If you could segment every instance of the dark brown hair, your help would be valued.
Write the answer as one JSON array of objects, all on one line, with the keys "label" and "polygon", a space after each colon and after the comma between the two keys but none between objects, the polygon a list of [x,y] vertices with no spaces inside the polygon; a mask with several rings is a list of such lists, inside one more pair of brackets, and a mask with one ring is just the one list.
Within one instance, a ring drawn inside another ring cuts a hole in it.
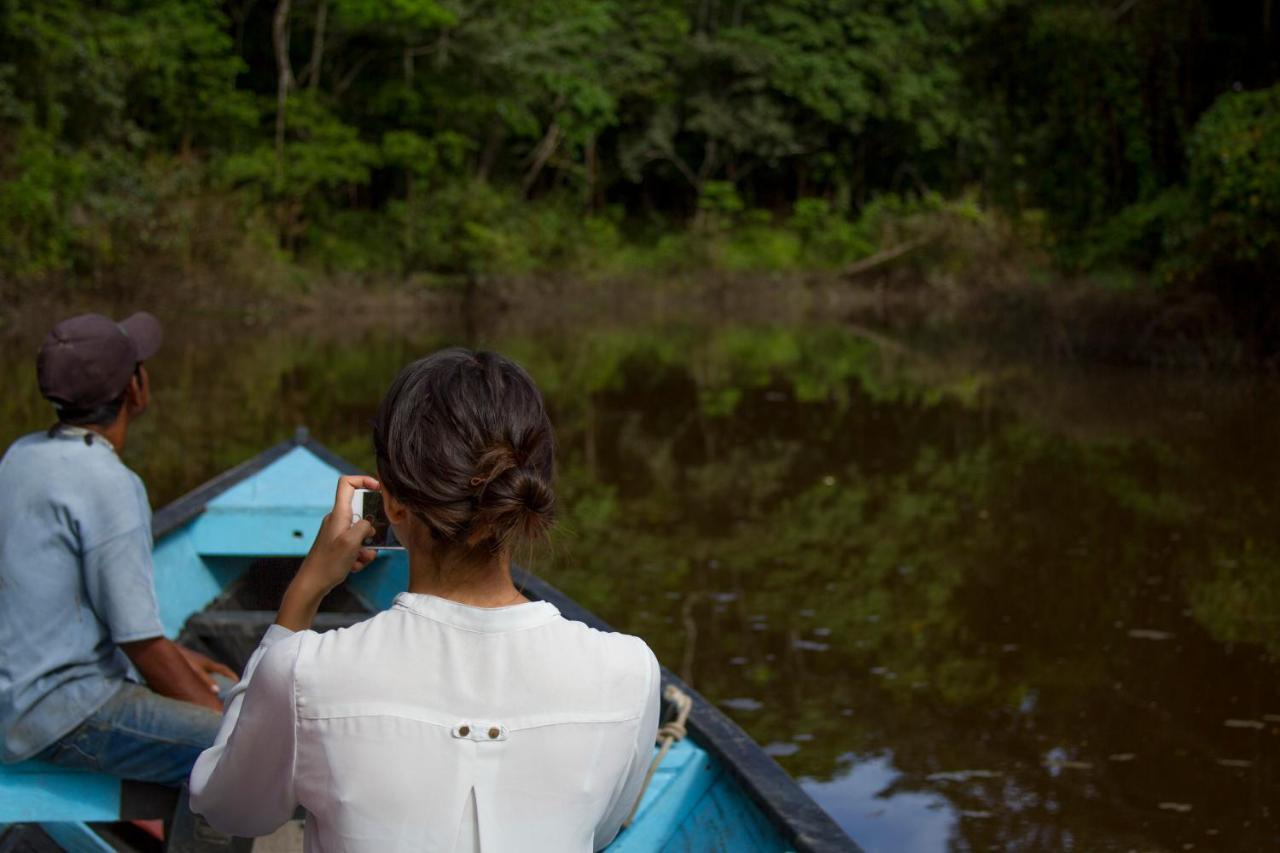
[{"label": "dark brown hair", "polygon": [[382,488],[412,512],[459,565],[473,569],[490,563],[501,551],[542,538],[554,521],[554,439],[542,396],[528,374],[519,365],[496,353],[450,347],[407,365],[396,377],[380,403],[374,423],[373,441]]}]

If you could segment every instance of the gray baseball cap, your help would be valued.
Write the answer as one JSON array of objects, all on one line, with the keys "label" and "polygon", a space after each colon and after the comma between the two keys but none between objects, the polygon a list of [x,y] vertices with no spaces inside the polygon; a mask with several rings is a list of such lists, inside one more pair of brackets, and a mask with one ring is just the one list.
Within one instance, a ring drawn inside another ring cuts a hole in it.
[{"label": "gray baseball cap", "polygon": [[118,323],[100,314],[79,315],[59,322],[47,336],[37,356],[37,376],[41,394],[60,408],[87,409],[107,403],[119,397],[126,387],[138,364],[154,355],[162,343],[163,333],[159,321],[148,312],[139,312]]}]

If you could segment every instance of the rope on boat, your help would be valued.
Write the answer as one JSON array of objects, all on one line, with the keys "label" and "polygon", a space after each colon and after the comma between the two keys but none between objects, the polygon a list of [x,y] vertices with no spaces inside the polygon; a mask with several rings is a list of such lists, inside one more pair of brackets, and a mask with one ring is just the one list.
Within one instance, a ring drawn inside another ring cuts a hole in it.
[{"label": "rope on boat", "polygon": [[672,745],[685,737],[687,733],[686,723],[693,706],[692,697],[674,685],[668,685],[664,691],[664,696],[675,710],[674,718],[660,726],[657,733],[656,742],[660,747],[646,774],[642,787],[626,819],[622,824],[623,828],[630,826],[634,819],[646,791],[658,767]]}]

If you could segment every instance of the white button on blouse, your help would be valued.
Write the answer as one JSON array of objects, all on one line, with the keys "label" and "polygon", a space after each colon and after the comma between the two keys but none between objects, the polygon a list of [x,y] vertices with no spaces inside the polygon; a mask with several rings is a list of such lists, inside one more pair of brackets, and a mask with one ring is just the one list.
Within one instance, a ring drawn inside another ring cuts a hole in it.
[{"label": "white button on blouse", "polygon": [[591,851],[610,843],[639,793],[652,754],[659,713],[659,667],[650,649],[637,637],[601,632],[563,618],[554,606],[543,601],[491,609],[466,606],[431,596],[402,592],[391,608],[351,628],[322,633],[270,627],[229,699],[217,741],[196,762],[190,780],[192,808],[222,832],[249,836],[269,833],[291,817],[298,803],[307,810],[306,849],[313,851]]}]

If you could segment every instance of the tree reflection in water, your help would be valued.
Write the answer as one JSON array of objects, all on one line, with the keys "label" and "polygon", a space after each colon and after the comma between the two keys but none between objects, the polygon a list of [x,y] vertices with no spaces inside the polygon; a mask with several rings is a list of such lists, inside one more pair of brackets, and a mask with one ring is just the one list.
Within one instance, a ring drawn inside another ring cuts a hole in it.
[{"label": "tree reflection in water", "polygon": [[[1273,449],[1280,395],[1260,384],[1238,394],[1209,394],[1200,425],[1188,427],[1175,398],[1168,430],[1146,406],[1150,377],[1112,381],[1104,417],[1060,417],[1041,404],[1055,377],[968,367],[966,360],[924,356],[834,327],[601,327],[556,334],[517,331],[480,337],[528,366],[548,397],[561,449],[562,524],[552,552],[533,559],[534,568],[618,627],[644,635],[663,659],[734,716],[864,844],[883,849],[1118,849],[1142,848],[1255,849],[1276,843],[1277,674],[1280,536],[1268,500],[1280,473]],[[127,453],[159,504],[305,424],[338,452],[368,466],[368,418],[389,377],[409,359],[456,340],[448,329],[419,333],[370,328],[355,341],[287,329],[265,336],[227,330],[176,335],[155,368],[157,406]],[[3,399],[4,441],[48,421],[22,347],[5,344],[6,387],[24,389]]]}]

